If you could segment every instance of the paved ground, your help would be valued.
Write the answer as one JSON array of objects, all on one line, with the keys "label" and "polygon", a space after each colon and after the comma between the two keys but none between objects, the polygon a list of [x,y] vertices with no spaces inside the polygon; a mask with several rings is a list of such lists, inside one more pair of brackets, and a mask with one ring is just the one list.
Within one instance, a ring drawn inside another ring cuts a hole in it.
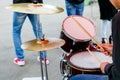
[{"label": "paved ground", "polygon": [[[14,47],[13,49],[12,34],[12,12],[8,10],[5,9],[6,6],[12,3],[12,0],[0,0],[1,5],[0,6],[0,52],[0,80],[21,80],[26,77],[37,77],[41,76],[40,71],[40,66],[39,62],[37,62],[36,58],[38,54],[37,52],[27,51],[25,51],[25,56],[26,64],[24,67],[20,67],[14,64],[13,63],[12,61],[15,56]],[[51,15],[41,15],[41,21],[43,28],[43,32],[44,32],[46,37],[50,37],[52,38],[56,37],[59,38],[61,29],[62,21],[67,17],[66,15],[66,11],[63,12],[63,13]],[[62,55],[62,51],[59,49],[48,50],[48,57],[50,61],[50,63],[48,66],[48,68],[49,80],[61,80],[62,77],[61,77],[59,65],[60,60]],[[84,16],[88,18],[93,22],[96,27],[96,34],[95,36],[96,40],[100,41],[101,40],[100,35],[100,27],[99,12],[97,3],[94,3],[94,4],[87,6],[85,6]],[[27,19],[26,22],[24,24],[22,32],[22,38],[23,42],[33,39],[35,39],[35,38],[32,31],[31,26],[31,25]],[[58,0],[60,1],[55,0],[49,1],[50,0],[45,0],[43,1],[47,4],[56,5],[54,6],[59,6],[65,9],[64,0]],[[109,31],[108,32],[109,34]]]}]

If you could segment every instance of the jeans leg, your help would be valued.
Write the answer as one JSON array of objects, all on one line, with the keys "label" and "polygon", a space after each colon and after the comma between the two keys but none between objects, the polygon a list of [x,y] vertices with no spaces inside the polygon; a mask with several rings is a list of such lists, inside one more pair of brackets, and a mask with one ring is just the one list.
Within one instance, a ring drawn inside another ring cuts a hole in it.
[{"label": "jeans leg", "polygon": [[42,60],[46,58],[46,56],[47,52],[45,51],[40,51],[39,54],[40,52],[40,56]]},{"label": "jeans leg", "polygon": [[76,15],[78,15],[83,16],[84,6],[84,2],[81,3],[77,5],[76,6]]},{"label": "jeans leg", "polygon": [[112,35],[112,20],[110,20],[110,35]]},{"label": "jeans leg", "polygon": [[67,15],[69,16],[72,15],[76,15],[76,10],[75,5],[74,5],[70,3],[66,0],[65,2],[66,6]]},{"label": "jeans leg", "polygon": [[101,23],[101,30],[102,38],[107,38],[106,32],[107,26],[107,20],[102,20]]},{"label": "jeans leg", "polygon": [[70,80],[108,80],[108,76],[106,75],[99,75],[87,74],[79,74],[77,75],[76,75],[70,78]]},{"label": "jeans leg", "polygon": [[29,14],[28,16],[33,28],[33,31],[37,39],[38,37],[40,39],[41,38],[43,34],[42,29],[42,27],[40,23],[40,19],[39,15],[35,14]]},{"label": "jeans leg", "polygon": [[15,49],[16,55],[18,58],[19,59],[23,59],[24,57],[23,53],[23,49],[21,47],[22,42],[21,41],[21,35],[20,37],[21,33],[21,29],[23,24],[26,17],[26,14],[15,12],[14,11],[13,18],[13,40]]},{"label": "jeans leg", "polygon": [[[42,30],[42,26],[40,24],[40,20],[39,15],[33,14],[29,14],[29,16],[28,16],[30,20],[33,27],[34,35],[35,33],[36,38],[40,39],[41,38],[43,34]],[[40,51],[40,57],[43,59],[47,58],[46,57],[47,52],[45,51]]]}]

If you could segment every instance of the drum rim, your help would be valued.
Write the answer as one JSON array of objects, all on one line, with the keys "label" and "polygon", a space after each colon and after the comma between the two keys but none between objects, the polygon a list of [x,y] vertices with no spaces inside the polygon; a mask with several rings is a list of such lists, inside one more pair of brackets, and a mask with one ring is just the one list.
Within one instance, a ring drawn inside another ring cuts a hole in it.
[{"label": "drum rim", "polygon": [[[69,37],[71,39],[75,41],[88,41],[92,38],[88,39],[78,39],[73,37],[66,32],[65,33],[64,25],[65,21],[71,16],[66,17],[63,21],[62,25],[62,29],[65,35]],[[85,19],[89,21],[93,26],[95,30],[95,34],[92,36],[94,37],[96,33],[96,27],[93,22],[89,19],[83,16],[77,15],[70,15],[73,17],[80,17]]]}]

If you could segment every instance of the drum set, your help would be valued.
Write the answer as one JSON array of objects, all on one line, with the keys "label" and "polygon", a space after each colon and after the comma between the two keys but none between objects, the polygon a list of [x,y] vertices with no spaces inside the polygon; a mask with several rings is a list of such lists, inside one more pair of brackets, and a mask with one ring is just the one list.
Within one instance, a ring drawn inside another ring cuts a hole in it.
[{"label": "drum set", "polygon": [[[102,52],[101,51],[102,47],[93,37],[95,36],[96,30],[94,24],[88,19],[87,18],[75,15],[71,15],[73,16],[69,16],[63,20],[62,29],[61,33],[60,38],[65,40],[66,42],[61,48],[61,49],[63,52],[62,58],[60,62],[60,70],[62,75],[62,79],[65,80],[66,80],[75,75],[80,74],[102,74],[101,70],[100,69],[100,62],[104,61],[108,61],[108,62],[112,63],[112,59],[111,56],[107,56]],[[106,44],[107,46],[110,45],[110,47],[112,50],[112,46],[110,44]],[[101,47],[98,48],[95,43]]]}]

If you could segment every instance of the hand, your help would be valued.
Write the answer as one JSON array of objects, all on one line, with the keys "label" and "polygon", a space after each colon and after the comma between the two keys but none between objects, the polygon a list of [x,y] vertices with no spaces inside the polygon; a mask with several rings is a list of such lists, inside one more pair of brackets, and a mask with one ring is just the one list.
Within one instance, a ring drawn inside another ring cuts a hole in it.
[{"label": "hand", "polygon": [[108,62],[104,62],[100,63],[100,68],[103,74],[104,73],[105,73],[104,69],[107,64],[111,64]]},{"label": "hand", "polygon": [[112,54],[112,44],[101,44],[101,47],[105,50],[101,50],[101,52],[102,52],[106,55],[111,56]]}]

